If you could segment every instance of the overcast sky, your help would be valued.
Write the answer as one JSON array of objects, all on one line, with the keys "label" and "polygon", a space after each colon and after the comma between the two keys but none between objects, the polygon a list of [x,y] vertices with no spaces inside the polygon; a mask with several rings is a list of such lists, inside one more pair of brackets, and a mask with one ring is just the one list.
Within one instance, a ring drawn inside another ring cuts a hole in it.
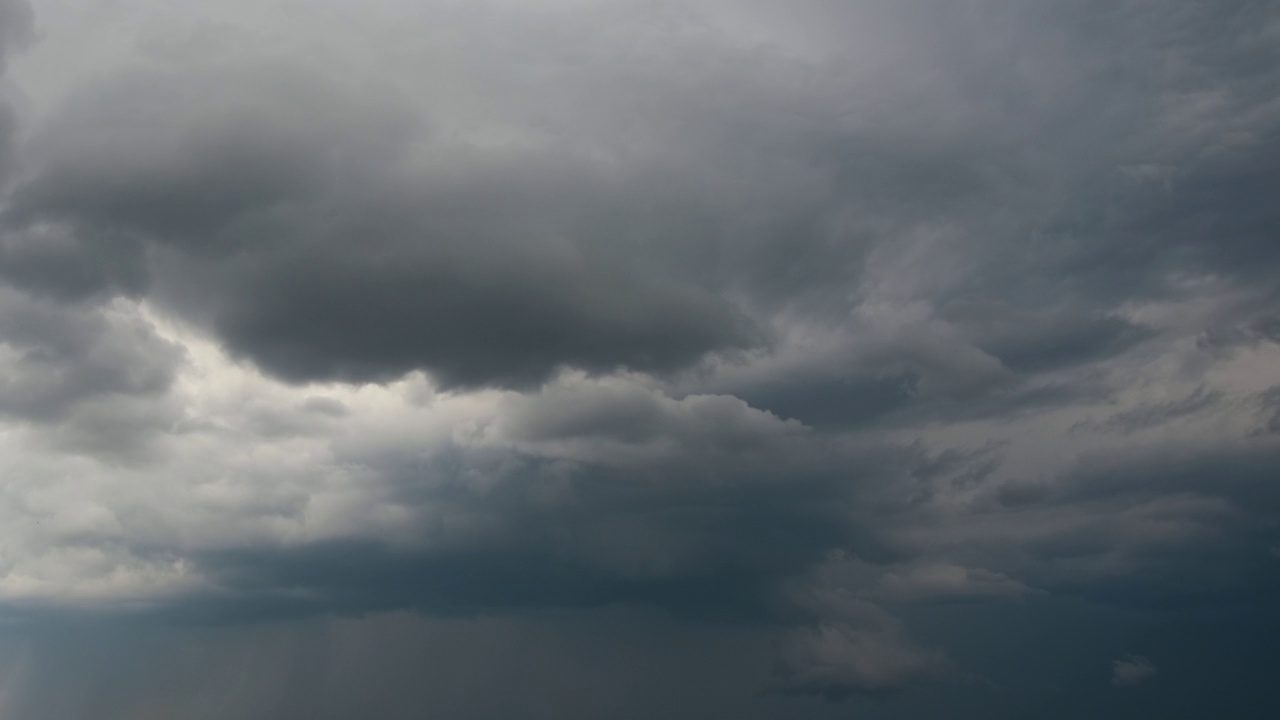
[{"label": "overcast sky", "polygon": [[1266,0],[0,0],[0,720],[681,719],[722,718],[1261,718],[1280,713],[1280,6]]}]

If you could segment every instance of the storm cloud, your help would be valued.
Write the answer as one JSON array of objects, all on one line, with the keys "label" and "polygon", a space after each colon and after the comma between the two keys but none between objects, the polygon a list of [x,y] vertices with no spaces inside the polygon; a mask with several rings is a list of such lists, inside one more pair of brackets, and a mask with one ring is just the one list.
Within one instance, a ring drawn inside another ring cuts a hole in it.
[{"label": "storm cloud", "polygon": [[635,2],[620,0],[170,3],[0,0],[0,637],[0,717],[510,717],[912,717],[959,713],[983,717],[1260,717],[1280,706],[1271,686],[1280,547],[1280,215],[1280,9],[1265,0],[1075,2]]}]

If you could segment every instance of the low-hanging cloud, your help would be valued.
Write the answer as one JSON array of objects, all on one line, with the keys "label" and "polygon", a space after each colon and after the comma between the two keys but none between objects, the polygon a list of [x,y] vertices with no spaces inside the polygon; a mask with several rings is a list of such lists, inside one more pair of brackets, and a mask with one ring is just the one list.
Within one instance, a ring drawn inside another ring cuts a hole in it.
[{"label": "low-hanging cloud", "polygon": [[[1050,3],[797,2],[786,13],[761,2],[371,3],[360,12],[326,4],[298,14],[274,3],[179,4],[162,18],[132,0],[79,9],[0,3],[0,423],[0,614],[33,637],[19,692],[0,682],[0,711],[74,718],[113,684],[80,676],[60,706],[51,679],[66,628],[88,627],[86,646],[148,650],[112,634],[132,626],[186,663],[167,675],[126,660],[105,717],[188,712],[269,717],[272,706],[326,718],[314,693],[340,686],[345,709],[398,666],[445,667],[441,655],[373,642],[398,628],[468,654],[468,677],[492,676],[574,718],[629,707],[642,716],[826,717],[861,711],[1106,716],[1124,700],[1196,708],[1191,700],[1108,693],[1095,674],[1121,637],[1158,653],[1163,678],[1229,653],[1227,640],[1177,641],[1220,617],[1244,638],[1276,597],[1280,281],[1274,271],[1279,13],[1264,2]],[[271,650],[248,700],[218,706],[203,689],[258,644]],[[544,642],[519,658],[572,669],[573,692],[526,686],[495,650]],[[372,705],[390,717],[420,717],[426,692],[403,681]],[[510,706],[448,694],[447,717],[500,717]],[[1147,681],[1156,666],[1132,655],[1113,664],[1116,686]],[[230,644],[201,661],[188,635]],[[1241,688],[1215,675],[1203,692]]]}]

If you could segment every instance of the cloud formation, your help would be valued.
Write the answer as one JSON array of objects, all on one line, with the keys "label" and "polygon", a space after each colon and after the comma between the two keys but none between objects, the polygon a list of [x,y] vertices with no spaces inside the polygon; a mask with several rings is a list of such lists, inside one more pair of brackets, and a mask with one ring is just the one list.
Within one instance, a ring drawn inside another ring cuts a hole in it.
[{"label": "cloud formation", "polygon": [[[1118,633],[1160,655],[1163,677],[1194,672],[1175,636],[1229,616],[1236,637],[1268,637],[1263,612],[1280,597],[1274,555],[1280,536],[1280,281],[1274,237],[1280,119],[1280,14],[1270,2],[828,2],[605,2],[598,0],[324,3],[179,2],[159,15],[147,3],[0,2],[0,577],[0,616],[33,639],[0,692],[0,712],[27,718],[50,697],[59,633],[92,625],[84,643],[110,649],[127,623],[178,647],[208,630],[213,660],[171,651],[195,667],[152,697],[117,697],[106,717],[188,712],[213,702],[196,690],[262,642],[276,686],[211,716],[268,717],[273,706],[324,717],[305,697],[340,685],[349,709],[377,681],[342,667],[363,661],[392,677],[401,659],[440,669],[436,656],[397,646],[375,662],[361,643],[402,631],[456,647],[547,643],[530,661],[562,664],[601,686],[546,705],[578,718],[634,706],[636,716],[830,717],[849,712],[817,695],[888,715],[964,707],[977,716],[1142,713],[1201,706],[1186,697],[1134,710],[1092,688]],[[661,664],[696,644],[704,637],[705,691],[678,708],[659,699],[693,682]],[[387,717],[420,717],[424,696],[406,684],[381,702]],[[498,717],[511,708],[453,696],[449,717]],[[105,690],[86,675],[82,694],[40,717],[73,717]],[[1142,657],[1114,662],[1114,684],[1135,684],[1156,672]],[[485,655],[468,672],[511,679],[519,673]],[[595,627],[629,643],[612,650],[586,639]],[[329,641],[334,654],[307,666],[311,650]],[[118,672],[152,675],[142,659]],[[617,672],[588,668],[596,652]]]},{"label": "cloud formation", "polygon": [[1149,679],[1157,674],[1157,668],[1145,657],[1130,655],[1112,662],[1112,684],[1116,686],[1132,686]]}]

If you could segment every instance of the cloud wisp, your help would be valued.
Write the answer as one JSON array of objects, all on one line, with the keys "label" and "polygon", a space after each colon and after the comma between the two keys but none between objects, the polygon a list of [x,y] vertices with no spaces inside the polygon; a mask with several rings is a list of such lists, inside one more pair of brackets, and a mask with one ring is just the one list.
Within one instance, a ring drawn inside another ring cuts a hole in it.
[{"label": "cloud wisp", "polygon": [[1150,679],[1158,673],[1157,667],[1147,659],[1140,656],[1130,655],[1113,661],[1112,668],[1112,684],[1121,687],[1133,686]]}]

